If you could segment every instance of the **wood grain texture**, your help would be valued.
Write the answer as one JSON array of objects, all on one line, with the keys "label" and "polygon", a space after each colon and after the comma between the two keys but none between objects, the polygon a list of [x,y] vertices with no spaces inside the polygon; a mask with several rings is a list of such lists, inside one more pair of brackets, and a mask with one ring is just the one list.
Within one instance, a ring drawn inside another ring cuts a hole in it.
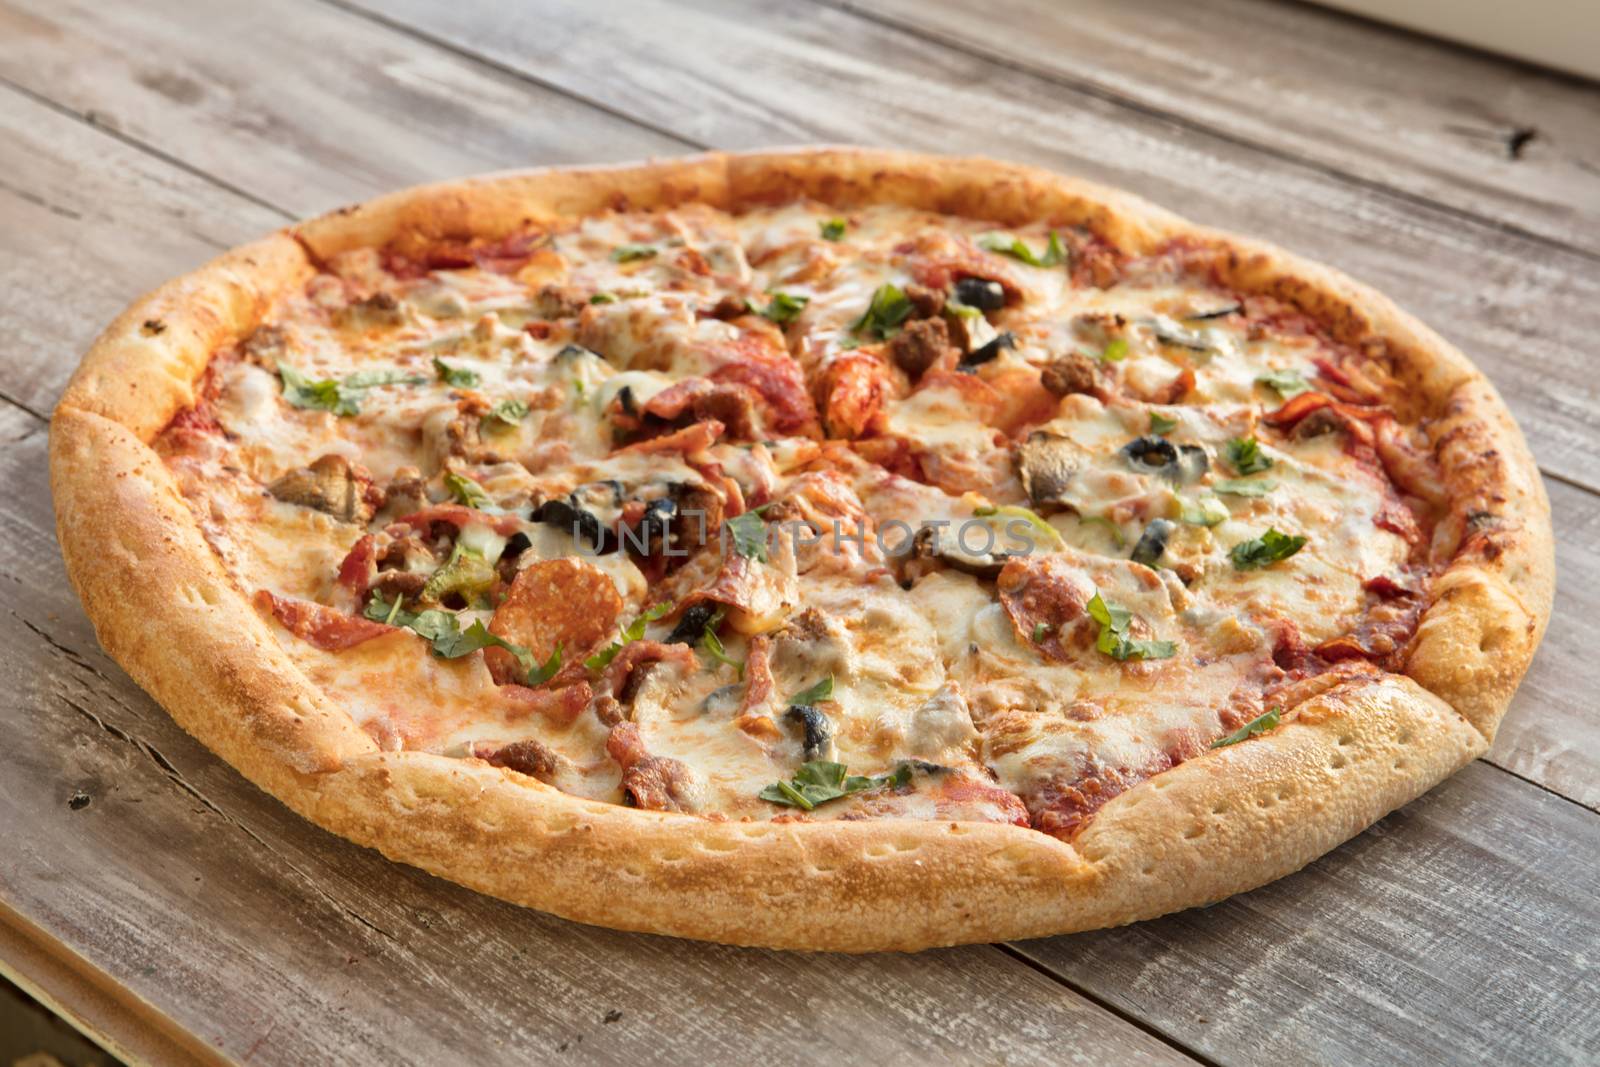
[{"label": "wood grain texture", "polygon": [[221,252],[286,222],[284,217],[99,133],[14,92],[0,90],[0,142],[5,146],[0,178],[0,287],[4,293],[0,393],[37,413],[47,413],[88,343],[136,296],[179,272],[192,269]]},{"label": "wood grain texture", "polygon": [[1003,0],[983,5],[912,0],[826,0],[897,26],[1183,123],[1314,163],[1326,169],[1536,233],[1552,241],[1600,253],[1600,86],[1408,33],[1379,31],[1370,23],[1308,4],[1257,0],[1064,0]]},{"label": "wood grain texture", "polygon": [[1595,1063],[1600,1057],[1600,971],[1600,901],[1600,817],[1477,763],[1298,874],[1214,906],[1126,928],[1021,944],[1021,951],[1169,1037],[1217,1061],[1281,1064],[1511,1063],[1522,1065]]},{"label": "wood grain texture", "polygon": [[[1589,488],[1600,488],[1591,455],[1600,430],[1600,395],[1593,387],[1589,355],[1600,332],[1600,273],[1594,258],[1463,217],[1459,212],[1330,175],[1326,170],[1150,115],[1144,111],[923,40],[832,8],[772,0],[639,0],[583,7],[545,0],[507,6],[488,0],[341,0],[476,53],[698,143],[732,149],[801,141],[841,141],[994,156],[1042,165],[1123,187],[1204,223],[1264,238],[1348,272],[1387,293],[1461,347],[1493,378],[1515,412],[1544,468]],[[663,48],[674,39],[694,42],[691,48]]]},{"label": "wood grain texture", "polygon": [[100,3],[89,0],[8,0],[0,6],[0,76],[290,213],[302,218],[403,186],[510,167],[617,161],[683,151],[684,144],[472,60],[456,56],[314,0],[227,0],[199,5],[182,0]]},{"label": "wood grain texture", "polygon": [[0,482],[16,501],[0,515],[0,631],[10,652],[0,667],[0,750],[8,754],[0,781],[0,898],[151,1008],[231,1059],[274,1064],[474,1063],[540,1059],[561,1052],[574,1063],[975,1060],[1014,1063],[1188,1063],[1181,1054],[996,949],[982,946],[908,956],[843,957],[743,950],[586,928],[483,897],[325,834],[260,792],[187,736],[100,651],[58,564],[44,471],[44,426],[9,405],[0,411]]}]

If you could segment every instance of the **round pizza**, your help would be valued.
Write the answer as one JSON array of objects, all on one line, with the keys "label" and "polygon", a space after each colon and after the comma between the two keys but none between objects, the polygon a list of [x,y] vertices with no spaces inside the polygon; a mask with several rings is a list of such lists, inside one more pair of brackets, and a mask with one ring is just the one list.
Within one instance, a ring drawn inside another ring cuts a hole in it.
[{"label": "round pizza", "polygon": [[1554,586],[1548,503],[1524,441],[1492,386],[1458,351],[1370,288],[1270,247],[1197,227],[1128,195],[1009,163],[861,150],[818,149],[709,156],[617,168],[520,172],[417,188],[283,230],[167,284],[132,307],[94,345],[58,405],[51,436],[54,497],[67,567],[106,648],[184,727],[262,788],[330,831],[489,894],[585,922],[735,943],[824,950],[904,949],[1100,928],[1215,901],[1296,870],[1483,753],[1542,636]]}]

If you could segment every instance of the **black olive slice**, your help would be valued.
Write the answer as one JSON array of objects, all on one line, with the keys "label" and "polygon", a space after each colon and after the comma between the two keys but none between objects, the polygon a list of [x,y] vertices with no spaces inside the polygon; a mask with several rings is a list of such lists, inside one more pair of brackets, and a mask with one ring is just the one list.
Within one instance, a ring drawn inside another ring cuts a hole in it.
[{"label": "black olive slice", "polygon": [[1132,561],[1154,569],[1165,551],[1169,537],[1175,528],[1175,524],[1165,519],[1153,519],[1145,528],[1130,557]]}]

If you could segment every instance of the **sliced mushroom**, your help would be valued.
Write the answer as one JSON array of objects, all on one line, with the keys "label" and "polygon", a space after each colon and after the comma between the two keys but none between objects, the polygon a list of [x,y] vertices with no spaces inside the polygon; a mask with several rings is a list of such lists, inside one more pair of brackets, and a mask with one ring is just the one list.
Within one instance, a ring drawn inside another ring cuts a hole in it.
[{"label": "sliced mushroom", "polygon": [[803,751],[805,761],[824,760],[832,761],[836,753],[831,719],[813,705],[795,704],[788,707],[786,718],[803,726]]},{"label": "sliced mushroom", "polygon": [[1065,505],[1065,495],[1074,476],[1085,465],[1086,451],[1071,439],[1044,431],[1036,431],[1017,449],[1016,463],[1021,483],[1035,508]]},{"label": "sliced mushroom", "polygon": [[1002,553],[974,553],[964,550],[959,543],[959,538],[939,528],[924,525],[914,535],[912,544],[914,559],[935,560],[951,568],[977,577],[991,580],[997,578],[1010,554]]},{"label": "sliced mushroom", "polygon": [[355,468],[345,457],[329,453],[308,466],[287,472],[268,486],[270,494],[284,502],[321,511],[341,521],[365,523],[371,518],[375,507],[369,498],[370,480],[363,471]]}]

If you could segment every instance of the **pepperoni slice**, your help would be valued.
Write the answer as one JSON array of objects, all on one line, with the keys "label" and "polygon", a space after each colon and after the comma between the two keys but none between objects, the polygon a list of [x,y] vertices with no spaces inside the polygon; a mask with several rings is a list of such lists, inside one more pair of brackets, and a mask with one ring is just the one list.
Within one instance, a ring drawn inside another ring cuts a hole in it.
[{"label": "pepperoni slice", "polygon": [[349,615],[315,602],[278,596],[263,588],[254,595],[258,608],[269,611],[286,629],[315,646],[326,651],[341,651],[393,631],[394,627],[356,616]]},{"label": "pepperoni slice", "polygon": [[[611,579],[594,566],[572,557],[537,562],[517,573],[505,601],[497,608],[489,625],[490,632],[511,643],[527,648],[537,663],[545,663],[560,644],[565,663],[577,663],[611,635],[625,606]],[[521,669],[515,657],[501,648],[485,648],[486,661],[497,683],[519,682]]]}]

